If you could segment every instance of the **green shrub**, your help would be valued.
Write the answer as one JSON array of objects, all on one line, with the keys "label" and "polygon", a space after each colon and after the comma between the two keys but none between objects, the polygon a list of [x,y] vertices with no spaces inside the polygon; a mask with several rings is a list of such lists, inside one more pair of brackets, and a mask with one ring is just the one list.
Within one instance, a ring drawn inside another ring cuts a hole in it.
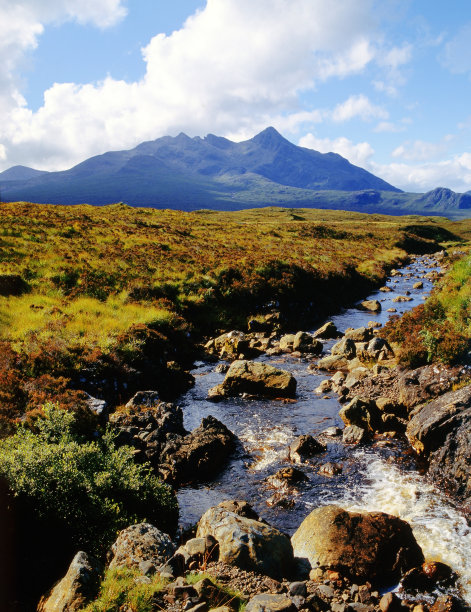
[{"label": "green shrub", "polygon": [[134,463],[132,449],[128,447],[115,448],[112,433],[108,431],[103,437],[93,441],[84,441],[74,430],[75,415],[47,404],[44,409],[45,417],[37,419],[35,433],[20,425],[14,435],[0,442],[0,476],[5,477],[13,494],[33,510],[35,514],[49,523],[57,523],[58,530],[64,528],[75,545],[100,556],[109,546],[119,530],[133,523],[146,520],[168,533],[175,529],[178,515],[176,498],[169,487],[161,483],[151,472],[149,466]]}]

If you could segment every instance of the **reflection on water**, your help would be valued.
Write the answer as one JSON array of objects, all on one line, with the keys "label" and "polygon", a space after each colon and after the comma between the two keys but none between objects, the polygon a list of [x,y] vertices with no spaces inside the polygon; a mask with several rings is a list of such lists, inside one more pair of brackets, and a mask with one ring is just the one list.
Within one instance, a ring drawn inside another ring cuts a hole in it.
[{"label": "reflection on water", "polygon": [[[206,398],[209,388],[223,381],[224,376],[214,371],[217,364],[203,364],[195,370],[196,384],[181,400],[187,430],[197,427],[203,417],[211,414],[221,421],[239,437],[240,444],[235,456],[215,481],[194,487],[185,487],[178,492],[182,525],[186,527],[196,522],[205,510],[225,499],[238,498],[248,500],[265,519],[287,533],[293,533],[308,513],[314,508],[327,503],[335,503],[357,509],[379,510],[400,516],[411,524],[427,558],[444,560],[463,575],[464,584],[471,580],[471,535],[464,519],[440,495],[435,488],[415,472],[412,458],[406,466],[397,467],[387,461],[401,451],[400,444],[395,448],[371,448],[366,451],[347,448],[336,438],[326,439],[327,451],[316,458],[315,464],[299,466],[308,478],[291,498],[294,506],[287,509],[266,502],[274,494],[266,478],[288,463],[288,446],[297,436],[307,433],[318,435],[329,426],[343,426],[338,414],[340,406],[335,395],[320,396],[313,391],[327,375],[308,371],[309,361],[286,356],[259,358],[291,371],[298,381],[296,403],[286,403],[279,401],[230,398],[218,403],[207,402]],[[433,285],[429,279],[422,278],[423,288],[414,290],[412,285],[430,269],[424,256],[402,271],[410,276],[390,278],[387,284],[393,291],[386,293],[378,291],[367,297],[382,301],[382,311],[378,314],[349,308],[331,318],[342,332],[350,327],[367,326],[371,320],[384,324],[390,315],[386,310],[394,306],[399,314],[422,302]],[[329,461],[343,464],[342,474],[332,478],[319,474],[318,466]],[[405,295],[408,290],[412,299],[408,302],[392,302],[399,295]],[[326,351],[334,341],[326,341]]]}]

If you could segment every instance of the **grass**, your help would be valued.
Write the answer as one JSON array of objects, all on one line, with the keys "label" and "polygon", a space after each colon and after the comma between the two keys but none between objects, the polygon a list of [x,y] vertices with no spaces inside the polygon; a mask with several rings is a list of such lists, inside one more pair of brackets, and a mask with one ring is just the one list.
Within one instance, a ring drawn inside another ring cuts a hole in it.
[{"label": "grass", "polygon": [[[103,396],[115,404],[127,400],[133,391],[171,379],[166,362],[189,364],[192,345],[203,336],[232,328],[245,328],[247,316],[259,316],[275,307],[299,325],[303,317],[326,316],[339,300],[353,299],[385,279],[388,269],[402,262],[410,249],[429,250],[435,238],[458,242],[461,234],[471,235],[471,222],[458,223],[431,217],[393,217],[348,212],[305,209],[267,208],[235,212],[158,210],[117,204],[103,207],[41,205],[19,202],[0,205],[0,341],[17,355],[0,356],[0,382],[8,391],[0,395],[0,410],[17,419],[46,399],[61,403],[64,386],[75,386]],[[20,280],[18,296],[1,289],[12,275]],[[38,380],[46,375],[62,379],[55,387],[50,378]],[[179,378],[173,387],[183,389]]]}]

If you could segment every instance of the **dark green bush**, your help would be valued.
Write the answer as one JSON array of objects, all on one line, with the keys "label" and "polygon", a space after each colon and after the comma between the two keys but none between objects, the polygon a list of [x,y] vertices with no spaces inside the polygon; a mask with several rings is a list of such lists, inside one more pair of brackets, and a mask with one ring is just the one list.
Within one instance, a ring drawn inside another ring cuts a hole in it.
[{"label": "dark green bush", "polygon": [[5,477],[13,494],[37,515],[49,523],[57,522],[57,528],[66,532],[76,546],[100,555],[109,547],[119,530],[133,523],[147,520],[167,533],[175,530],[178,514],[176,498],[170,488],[159,481],[151,472],[148,466],[135,464],[131,448],[125,447],[115,448],[111,431],[95,441],[83,441],[74,431],[75,414],[58,409],[51,404],[44,407],[45,417],[37,419],[35,432],[20,426],[14,435],[0,442],[0,476]]}]

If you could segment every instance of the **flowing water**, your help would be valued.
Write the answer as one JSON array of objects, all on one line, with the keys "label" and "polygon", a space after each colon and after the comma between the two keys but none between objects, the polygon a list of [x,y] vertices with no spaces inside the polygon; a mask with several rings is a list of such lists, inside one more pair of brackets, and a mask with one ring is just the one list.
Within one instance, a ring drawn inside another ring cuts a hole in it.
[{"label": "flowing water", "polygon": [[[206,400],[208,389],[223,381],[224,375],[215,371],[216,364],[202,363],[193,371],[197,383],[180,401],[183,408],[186,428],[190,430],[198,426],[202,418],[210,414],[221,421],[238,436],[240,443],[234,456],[214,481],[181,489],[178,494],[183,528],[194,524],[207,509],[226,499],[243,499],[249,501],[267,521],[291,535],[311,510],[327,503],[335,503],[349,509],[375,510],[394,514],[409,522],[427,560],[441,560],[461,574],[461,583],[465,597],[471,604],[471,532],[465,519],[441,493],[417,471],[413,457],[404,442],[394,441],[391,445],[354,448],[343,445],[339,438],[327,438],[327,452],[317,458],[318,463],[298,465],[309,479],[295,490],[280,490],[265,480],[280,468],[288,465],[288,446],[300,434],[320,435],[329,426],[343,426],[338,414],[340,405],[335,394],[320,395],[314,391],[328,375],[308,370],[309,361],[289,355],[265,357],[259,360],[290,370],[298,381],[296,401],[231,398],[215,403]],[[390,278],[386,284],[393,290],[387,293],[376,292],[367,298],[381,300],[382,312],[375,314],[354,308],[345,309],[332,318],[340,331],[353,327],[367,326],[371,320],[384,324],[390,315],[386,310],[394,306],[399,314],[422,302],[432,287],[432,282],[423,275],[437,268],[434,261],[425,256],[417,258],[401,271],[403,275]],[[328,462],[342,464],[342,473],[332,477],[321,475],[317,467]],[[393,303],[392,299],[410,290],[411,302]],[[412,289],[418,279],[423,281],[423,289]],[[326,341],[323,349],[328,350],[335,341]]]}]

